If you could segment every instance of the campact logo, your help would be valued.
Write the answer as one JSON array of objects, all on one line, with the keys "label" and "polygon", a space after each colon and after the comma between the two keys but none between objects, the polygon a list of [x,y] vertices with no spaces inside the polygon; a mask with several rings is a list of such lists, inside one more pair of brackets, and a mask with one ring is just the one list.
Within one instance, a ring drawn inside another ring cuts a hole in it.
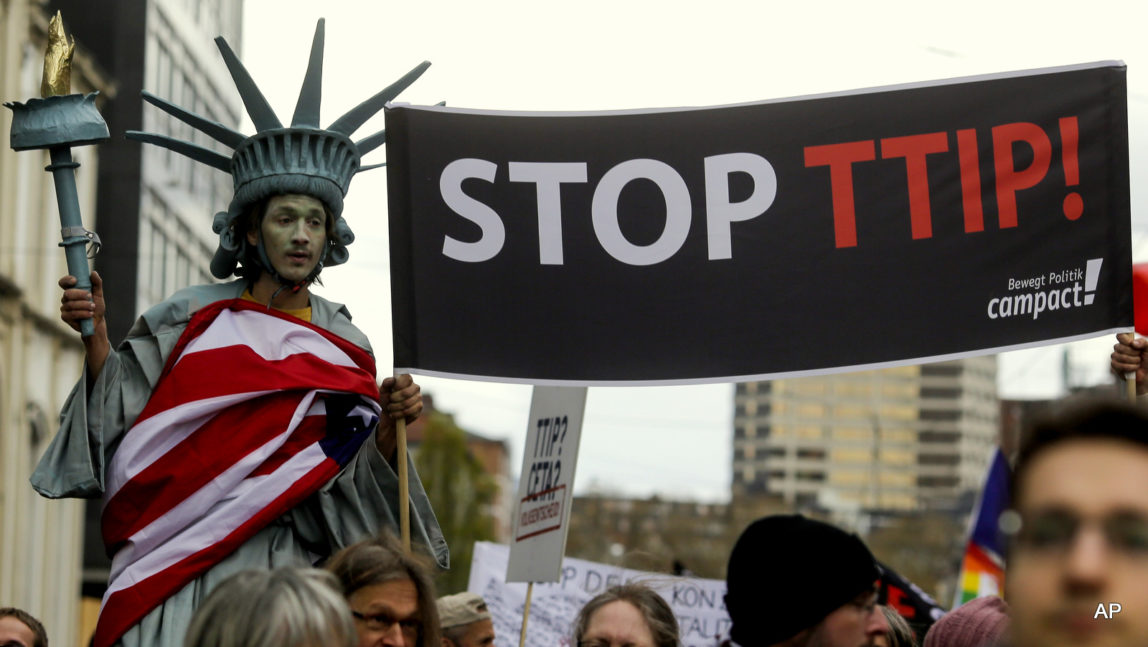
[{"label": "campact logo", "polygon": [[987,314],[990,319],[1009,318],[1019,316],[1031,316],[1034,321],[1043,313],[1091,305],[1094,301],[1100,271],[1104,258],[1088,259],[1084,268],[1070,268],[1022,278],[1008,278],[1007,289],[1014,294],[992,298],[987,304]]}]

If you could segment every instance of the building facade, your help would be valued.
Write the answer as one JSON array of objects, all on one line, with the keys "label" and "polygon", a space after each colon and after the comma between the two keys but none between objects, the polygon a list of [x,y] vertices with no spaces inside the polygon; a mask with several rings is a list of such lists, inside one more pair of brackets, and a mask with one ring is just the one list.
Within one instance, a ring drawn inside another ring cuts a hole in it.
[{"label": "building facade", "polygon": [[838,513],[853,511],[908,511],[956,506],[962,493],[980,487],[991,452],[998,440],[999,408],[996,393],[996,357],[986,356],[944,362],[831,375],[738,384],[735,393],[733,492],[776,494],[799,509],[825,509]]},{"label": "building facade", "polygon": [[237,129],[243,114],[242,103],[212,39],[221,34],[237,52],[241,52],[242,0],[106,0],[96,12],[86,0],[50,0],[49,7],[61,9],[78,38],[90,43],[96,59],[116,78],[119,91],[104,113],[113,136],[100,150],[105,163],[100,173],[96,223],[106,234],[105,248],[96,264],[107,287],[109,334],[114,344],[125,336],[137,315],[183,286],[211,282],[209,262],[219,240],[210,227],[215,213],[226,209],[232,192],[231,176],[164,149],[125,139],[124,131],[139,130],[172,136],[230,155],[230,151],[205,135],[140,100],[144,90],[209,119]]},{"label": "building facade", "polygon": [[753,521],[766,515],[788,513],[792,509],[779,496],[735,496],[723,503],[667,500],[656,496],[645,499],[593,494],[575,497],[571,510],[570,527],[566,547],[566,556],[644,571],[718,579],[725,577],[730,550],[743,530]]},{"label": "building facade", "polygon": [[[79,336],[59,320],[60,290],[56,281],[67,273],[53,180],[43,169],[49,162],[47,151],[13,152],[8,144],[13,112],[2,108],[0,118],[3,144],[0,148],[0,606],[17,606],[42,620],[54,645],[79,645],[81,558],[83,506],[81,501],[50,501],[35,494],[29,483],[30,474],[58,428],[58,413],[82,368],[84,353]],[[0,100],[24,102],[39,95],[49,14],[43,3],[30,0],[4,0],[0,2]],[[73,159],[81,165],[76,171],[77,192],[85,227],[91,229],[95,219],[99,146],[73,148]],[[85,43],[79,40],[71,70],[72,93],[86,93],[99,89],[105,99],[113,93],[108,77],[95,62]]]},{"label": "building facade", "polygon": [[[92,264],[104,280],[109,338],[115,345],[124,337],[138,315],[182,286],[212,281],[208,267],[218,239],[210,227],[215,212],[226,208],[232,189],[230,176],[169,152],[124,138],[128,129],[172,135],[226,153],[217,143],[151,106],[146,106],[140,95],[144,89],[210,119],[237,129],[243,106],[212,39],[222,34],[236,51],[241,51],[242,0],[102,0],[96,9],[88,0],[48,0],[39,2],[49,13],[62,12],[66,29],[114,82],[116,91],[100,106],[112,138],[98,147],[101,164],[89,174],[95,203],[84,211],[103,240],[103,248]],[[80,584],[70,589],[82,591],[80,639],[85,641],[93,628],[110,567],[99,532],[100,502],[92,500],[83,511],[83,554]],[[72,383],[80,375],[81,347],[80,357],[63,381]],[[62,400],[46,410],[50,420],[57,418]],[[53,286],[64,270],[47,274]],[[56,286],[50,300],[58,304],[59,290]]]}]

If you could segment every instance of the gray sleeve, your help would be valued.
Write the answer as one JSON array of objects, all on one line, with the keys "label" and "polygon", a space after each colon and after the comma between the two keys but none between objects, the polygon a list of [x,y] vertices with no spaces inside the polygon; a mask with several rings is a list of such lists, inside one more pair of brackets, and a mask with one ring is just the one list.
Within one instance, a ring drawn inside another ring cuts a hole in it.
[{"label": "gray sleeve", "polygon": [[188,316],[186,304],[166,302],[148,312],[136,322],[126,340],[110,353],[99,375],[90,384],[87,366],[61,411],[60,428],[30,478],[33,488],[47,498],[75,497],[98,498],[104,491],[105,469],[122,438],[144,408],[162,372],[165,360],[186,326]]},{"label": "gray sleeve", "polygon": [[70,497],[97,498],[103,493],[105,468],[126,430],[139,414],[151,393],[151,385],[131,350],[110,353],[99,375],[88,389],[88,370],[86,366],[82,375],[66,401],[61,413],[59,430],[30,478],[34,489],[45,497],[54,498]]},{"label": "gray sleeve", "polygon": [[[368,439],[347,466],[333,479],[292,512],[297,529],[305,542],[314,545],[314,553],[328,555],[385,529],[399,536],[399,481],[397,473],[379,452],[372,439]],[[411,504],[410,516],[412,545],[422,545],[442,568],[449,568],[449,550],[412,461],[408,458],[409,493]]]}]

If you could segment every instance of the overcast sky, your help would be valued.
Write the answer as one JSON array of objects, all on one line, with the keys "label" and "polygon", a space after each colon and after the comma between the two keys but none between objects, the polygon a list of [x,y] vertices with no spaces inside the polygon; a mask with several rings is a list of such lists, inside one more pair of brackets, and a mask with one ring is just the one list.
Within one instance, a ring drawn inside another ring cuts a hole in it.
[{"label": "overcast sky", "polygon": [[[1134,260],[1148,261],[1146,198],[1135,179],[1142,176],[1148,121],[1148,51],[1139,2],[983,1],[940,3],[913,1],[786,2],[711,0],[693,3],[583,0],[566,3],[524,0],[390,2],[338,0],[247,0],[241,58],[282,118],[290,119],[317,19],[327,17],[323,124],[327,123],[426,59],[434,65],[398,99],[418,105],[447,101],[454,107],[517,110],[593,110],[718,105],[912,82],[1106,60],[1128,63]],[[590,388],[575,489],[578,493],[597,486],[634,495],[662,494],[719,500],[729,493],[733,386]],[[357,236],[348,264],[325,272],[324,296],[346,303],[375,346],[381,374],[391,367],[385,169],[358,175],[350,190],[344,212]],[[510,442],[516,472],[529,405],[531,387],[418,377],[425,390],[466,429]],[[999,383],[1004,397],[1051,397],[1060,392],[1061,346],[1002,355]],[[1104,381],[1111,341],[1105,338],[1070,347],[1076,383]],[[360,137],[384,128],[381,115],[358,131]],[[385,161],[382,149],[367,157],[365,164]]]}]

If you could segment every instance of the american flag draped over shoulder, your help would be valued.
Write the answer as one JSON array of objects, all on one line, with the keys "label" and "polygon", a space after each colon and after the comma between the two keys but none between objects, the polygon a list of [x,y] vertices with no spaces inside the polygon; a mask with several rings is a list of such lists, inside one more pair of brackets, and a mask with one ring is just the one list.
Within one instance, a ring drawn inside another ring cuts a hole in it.
[{"label": "american flag draped over shoulder", "polygon": [[102,522],[104,543],[115,556],[94,639],[94,647],[107,647],[172,594],[216,564],[270,522],[287,512],[335,476],[374,431],[380,411],[373,359],[366,351],[323,329],[255,303],[236,299],[217,302],[195,313],[171,355],[145,409],[125,435],[108,468]]}]

